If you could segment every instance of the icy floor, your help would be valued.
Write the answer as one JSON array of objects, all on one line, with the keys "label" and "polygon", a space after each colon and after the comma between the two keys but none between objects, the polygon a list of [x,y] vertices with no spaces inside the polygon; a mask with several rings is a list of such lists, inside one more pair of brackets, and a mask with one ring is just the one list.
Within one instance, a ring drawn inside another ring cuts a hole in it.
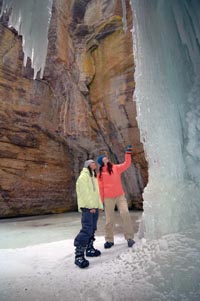
[{"label": "icy floor", "polygon": [[[63,301],[90,300],[127,301],[131,300],[136,301],[200,301],[200,225],[196,225],[185,233],[180,233],[168,235],[159,240],[153,241],[137,240],[136,246],[128,250],[126,242],[122,236],[120,220],[116,212],[116,225],[115,246],[109,250],[103,250],[103,226],[105,221],[104,214],[100,215],[98,235],[95,244],[102,252],[101,257],[90,259],[90,265],[88,269],[82,271],[73,264],[74,254],[73,239],[80,227],[80,215],[76,213],[60,215],[7,220],[0,220],[0,301],[6,301]],[[140,212],[131,212],[134,227],[136,231],[141,214]]]}]

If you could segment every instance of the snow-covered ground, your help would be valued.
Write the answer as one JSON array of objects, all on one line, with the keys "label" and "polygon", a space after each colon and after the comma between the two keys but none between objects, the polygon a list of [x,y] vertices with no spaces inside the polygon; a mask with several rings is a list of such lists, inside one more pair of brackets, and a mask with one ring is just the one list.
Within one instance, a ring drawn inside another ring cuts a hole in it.
[{"label": "snow-covered ground", "polygon": [[[196,225],[185,233],[167,235],[158,240],[137,240],[136,244],[132,249],[128,248],[122,234],[120,220],[116,211],[116,225],[115,246],[107,251],[103,247],[104,240],[103,233],[103,227],[105,220],[104,213],[100,217],[95,246],[102,251],[101,257],[89,259],[90,263],[89,268],[82,270],[74,265],[74,254],[73,239],[80,227],[80,213],[74,213],[59,215],[5,220],[1,220],[0,235],[1,235],[0,248],[0,301],[40,301],[50,300],[54,301],[103,300],[110,300],[157,301],[161,300],[172,301],[200,301],[200,225]],[[141,212],[131,212],[134,229],[137,230],[139,220],[141,216]]]}]

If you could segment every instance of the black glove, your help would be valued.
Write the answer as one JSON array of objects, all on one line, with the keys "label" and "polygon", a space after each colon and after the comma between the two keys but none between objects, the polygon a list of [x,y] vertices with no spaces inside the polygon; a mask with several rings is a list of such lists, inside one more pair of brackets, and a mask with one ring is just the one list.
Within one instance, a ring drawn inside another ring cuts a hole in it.
[{"label": "black glove", "polygon": [[133,154],[132,153],[133,148],[132,145],[129,145],[125,148],[125,152],[129,154]]}]

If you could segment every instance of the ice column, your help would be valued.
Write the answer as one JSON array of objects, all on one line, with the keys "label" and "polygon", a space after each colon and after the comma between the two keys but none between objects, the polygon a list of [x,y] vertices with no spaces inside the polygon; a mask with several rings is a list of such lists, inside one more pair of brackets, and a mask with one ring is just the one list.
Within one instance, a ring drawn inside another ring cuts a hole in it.
[{"label": "ice column", "polygon": [[127,30],[127,26],[126,11],[126,0],[121,0],[122,2],[122,8],[123,16],[122,20],[123,24],[123,29],[125,33]]},{"label": "ice column", "polygon": [[9,19],[9,26],[15,28],[18,34],[22,36],[22,43],[24,54],[24,66],[26,66],[28,56],[31,59],[32,67],[34,70],[34,79],[36,78],[38,71],[41,79],[42,79],[44,70],[47,52],[48,40],[48,31],[51,17],[52,5],[53,0],[13,0],[3,0],[1,15],[5,12],[11,11]]},{"label": "ice column", "polygon": [[200,215],[200,204],[199,200],[200,190],[200,101],[200,81],[199,77],[200,63],[200,2],[195,0],[150,0],[132,0],[132,6],[134,23],[133,28],[133,45],[136,67],[135,72],[136,88],[135,92],[137,111],[137,118],[146,155],[149,165],[149,182],[144,194],[144,204],[143,227],[146,237],[158,237],[164,234],[183,230],[199,219]]}]

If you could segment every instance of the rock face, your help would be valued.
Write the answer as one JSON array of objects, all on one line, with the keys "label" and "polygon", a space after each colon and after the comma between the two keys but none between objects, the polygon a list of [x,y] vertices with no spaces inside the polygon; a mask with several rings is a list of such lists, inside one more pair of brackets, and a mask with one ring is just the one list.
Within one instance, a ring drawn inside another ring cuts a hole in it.
[{"label": "rock face", "polygon": [[134,83],[134,61],[132,51],[132,38],[130,30],[132,26],[132,20],[131,9],[127,0],[127,32],[123,31],[121,0],[116,1],[110,0],[105,1],[99,0],[56,0],[53,7],[51,23],[49,31],[49,45],[45,71],[43,80],[32,80],[33,71],[30,66],[22,67],[23,55],[21,39],[15,32],[6,26],[5,17],[1,19],[0,28],[0,217],[53,213],[76,210],[75,181],[85,160],[89,158],[96,159],[99,154],[106,153],[114,163],[122,162],[124,158],[124,148],[128,143],[134,146],[133,164],[123,176],[123,183],[130,206],[142,209],[142,191],[147,182],[147,166],[136,120],[136,109],[133,101]]},{"label": "rock face", "polygon": [[74,195],[73,188],[73,172],[66,173],[66,167],[72,170],[69,149],[62,139],[61,139],[54,134],[55,130],[54,123],[58,122],[54,118],[55,110],[53,106],[54,101],[52,93],[49,86],[43,82],[35,81],[23,75],[21,40],[7,28],[0,26],[0,39],[3,46],[0,49],[0,92],[1,96],[0,103],[0,204],[0,213],[1,217],[22,215],[37,214],[52,212],[61,212],[66,209],[66,199],[68,199],[68,208],[73,210],[74,206],[73,198],[68,198],[68,195]]}]

